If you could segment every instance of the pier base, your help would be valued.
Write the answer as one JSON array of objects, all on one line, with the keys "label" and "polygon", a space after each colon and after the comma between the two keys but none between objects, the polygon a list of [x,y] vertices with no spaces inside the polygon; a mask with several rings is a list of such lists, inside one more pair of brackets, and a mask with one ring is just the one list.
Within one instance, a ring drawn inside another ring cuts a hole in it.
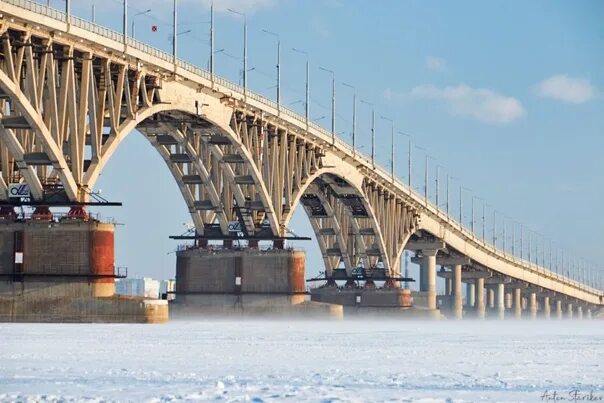
[{"label": "pier base", "polygon": [[174,317],[191,316],[201,317],[214,316],[255,316],[288,317],[292,316],[342,318],[342,307],[308,301],[305,280],[305,255],[303,251],[284,249],[259,250],[254,248],[244,249],[224,249],[194,248],[177,252],[176,295],[170,307]]}]

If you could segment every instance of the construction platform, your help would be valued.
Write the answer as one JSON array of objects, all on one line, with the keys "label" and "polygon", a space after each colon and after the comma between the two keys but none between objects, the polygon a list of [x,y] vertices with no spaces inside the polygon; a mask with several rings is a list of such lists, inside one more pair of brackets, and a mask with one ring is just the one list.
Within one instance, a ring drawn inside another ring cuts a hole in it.
[{"label": "construction platform", "polygon": [[0,219],[0,321],[7,322],[121,322],[156,323],[168,321],[168,301],[115,297],[115,278],[125,276],[114,267],[114,225],[97,221],[86,217],[57,219],[48,213],[38,218],[18,219],[11,214]]}]

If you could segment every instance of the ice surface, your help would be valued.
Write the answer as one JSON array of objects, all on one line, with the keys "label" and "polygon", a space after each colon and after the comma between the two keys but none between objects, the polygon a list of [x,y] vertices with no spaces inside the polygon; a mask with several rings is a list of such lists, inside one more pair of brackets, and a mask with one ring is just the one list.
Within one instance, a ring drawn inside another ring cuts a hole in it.
[{"label": "ice surface", "polygon": [[227,401],[397,401],[430,402],[444,401],[467,402],[490,401],[523,402],[541,401],[545,391],[567,397],[572,389],[604,399],[604,321],[473,322],[345,321],[341,322],[275,321],[174,321],[166,325],[0,324],[0,401],[134,401],[163,402],[213,400]]}]

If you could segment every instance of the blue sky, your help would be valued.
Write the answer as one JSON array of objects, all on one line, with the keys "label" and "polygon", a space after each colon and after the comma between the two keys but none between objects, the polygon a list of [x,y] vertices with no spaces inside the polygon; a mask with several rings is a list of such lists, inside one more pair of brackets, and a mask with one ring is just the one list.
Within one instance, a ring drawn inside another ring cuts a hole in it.
[{"label": "blue sky", "polygon": [[[413,179],[417,189],[423,191],[425,149],[429,155],[430,193],[433,197],[435,164],[441,165],[441,197],[443,201],[445,174],[452,176],[451,211],[458,216],[459,183],[466,187],[464,216],[469,217],[471,194],[486,199],[491,217],[493,208],[514,220],[521,222],[582,258],[597,263],[604,238],[604,163],[601,156],[604,149],[604,3],[600,1],[461,1],[225,0],[216,2],[216,49],[226,49],[216,56],[216,72],[236,83],[240,78],[242,46],[242,18],[225,10],[230,7],[247,13],[249,42],[248,75],[250,89],[268,96],[274,96],[276,39],[262,32],[263,28],[278,33],[282,42],[282,101],[302,113],[304,93],[304,56],[290,50],[294,47],[308,51],[311,65],[311,117],[329,126],[331,77],[318,66],[337,72],[337,129],[349,141],[351,128],[352,90],[341,85],[342,81],[354,85],[359,98],[375,104],[377,117],[377,156],[382,165],[390,167],[390,123],[378,117],[393,117],[397,129],[412,135],[414,159]],[[163,162],[142,136],[134,134],[127,139],[103,173],[98,185],[107,199],[124,202],[124,207],[102,210],[126,225],[118,228],[117,264],[129,267],[130,274],[169,277],[174,273],[174,254],[166,254],[177,246],[166,237],[185,231],[182,224],[190,221],[180,194]],[[180,31],[192,30],[179,36],[180,57],[207,67],[209,0],[183,0],[179,1]],[[172,0],[130,1],[130,15],[151,8],[151,13],[136,16],[137,38],[162,49],[170,50]],[[121,0],[96,1],[97,22],[121,30]],[[369,152],[369,106],[358,104],[358,136],[364,152]],[[301,244],[308,252],[307,268],[310,275],[323,267],[315,241]],[[397,137],[397,174],[406,179],[407,137]],[[303,235],[313,235],[307,218],[298,210],[291,228]],[[92,0],[80,0],[73,6],[75,13],[89,19]],[[52,0],[52,4],[60,9],[62,0]],[[151,32],[151,25],[158,25],[158,32]],[[134,158],[143,163],[134,168]]]}]

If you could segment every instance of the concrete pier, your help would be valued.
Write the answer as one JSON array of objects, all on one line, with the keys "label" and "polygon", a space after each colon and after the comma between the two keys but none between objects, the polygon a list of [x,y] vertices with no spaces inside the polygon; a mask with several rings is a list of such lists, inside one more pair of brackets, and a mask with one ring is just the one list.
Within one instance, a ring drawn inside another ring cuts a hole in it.
[{"label": "concrete pier", "polygon": [[589,307],[587,310],[587,319],[590,320],[592,319],[592,311]]},{"label": "concrete pier", "polygon": [[166,301],[137,298],[124,298],[115,296],[114,225],[85,218],[65,218],[54,221],[49,211],[44,219],[0,221],[0,321],[23,322],[128,322],[153,323],[168,321],[168,306]]},{"label": "concrete pier", "polygon": [[505,318],[505,285],[502,283],[496,285],[496,300],[497,316],[500,320]]},{"label": "concrete pier", "polygon": [[342,318],[342,307],[323,303],[307,301],[306,295],[305,270],[305,255],[303,251],[288,249],[259,250],[254,248],[240,249],[233,249],[228,248],[192,248],[177,252],[176,283],[175,297],[171,309],[176,317],[201,316],[225,316],[240,315],[287,317],[294,315],[309,317],[316,316]]},{"label": "concrete pier", "polygon": [[466,286],[466,305],[468,309],[469,310],[475,306],[475,287],[474,283],[467,283]]},{"label": "concrete pier", "polygon": [[436,250],[423,250],[422,252],[423,256],[422,260],[421,269],[424,274],[425,284],[421,291],[426,292],[427,296],[427,308],[434,310],[437,308],[436,299]]},{"label": "concrete pier", "polygon": [[567,306],[567,319],[573,319],[573,305],[572,303],[568,303]]},{"label": "concrete pier", "polygon": [[476,313],[476,317],[479,319],[485,319],[485,297],[484,278],[477,278],[475,281],[475,297],[476,305],[475,309]]},{"label": "concrete pier", "polygon": [[560,320],[563,319],[563,314],[562,301],[559,299],[558,299],[554,302],[556,302],[556,310],[555,308],[556,319]]},{"label": "concrete pier", "polygon": [[463,309],[462,292],[461,290],[462,284],[461,280],[462,276],[462,265],[454,265],[452,270],[453,276],[452,286],[453,314],[456,319],[461,319],[463,316]]},{"label": "concrete pier", "polygon": [[551,311],[550,301],[550,297],[548,296],[544,296],[543,299],[543,317],[546,319],[550,319]]},{"label": "concrete pier", "polygon": [[537,303],[537,296],[535,292],[531,292],[528,297],[529,301],[529,306],[530,318],[532,319],[536,319],[537,317],[538,306]]},{"label": "concrete pier", "polygon": [[487,288],[488,306],[489,309],[492,310],[495,308],[495,286],[492,285]]},{"label": "concrete pier", "polygon": [[521,288],[515,288],[513,291],[513,303],[514,315],[515,319],[521,319],[522,317],[522,301]]},{"label": "concrete pier", "polygon": [[583,308],[580,304],[577,308],[577,319],[582,320],[583,318]]}]

